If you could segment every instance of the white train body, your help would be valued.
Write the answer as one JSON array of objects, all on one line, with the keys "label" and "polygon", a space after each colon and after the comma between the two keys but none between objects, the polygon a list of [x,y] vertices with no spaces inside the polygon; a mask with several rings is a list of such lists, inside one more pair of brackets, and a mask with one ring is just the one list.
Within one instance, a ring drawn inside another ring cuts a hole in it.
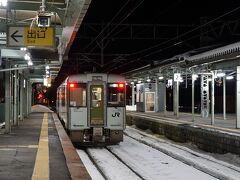
[{"label": "white train body", "polygon": [[123,139],[123,131],[125,127],[125,117],[126,113],[125,108],[125,78],[119,75],[109,74],[94,73],[90,74],[81,74],[69,76],[57,89],[57,100],[56,105],[58,114],[70,136],[71,140],[78,143],[89,144],[103,143],[108,144],[115,144],[121,142]]}]

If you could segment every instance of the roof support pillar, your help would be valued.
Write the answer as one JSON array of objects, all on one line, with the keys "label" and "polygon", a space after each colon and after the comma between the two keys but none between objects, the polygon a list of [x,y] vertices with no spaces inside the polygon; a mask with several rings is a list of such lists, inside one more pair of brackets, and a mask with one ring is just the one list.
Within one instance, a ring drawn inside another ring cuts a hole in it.
[{"label": "roof support pillar", "polygon": [[236,86],[236,128],[240,128],[240,66],[237,66],[237,71]]}]

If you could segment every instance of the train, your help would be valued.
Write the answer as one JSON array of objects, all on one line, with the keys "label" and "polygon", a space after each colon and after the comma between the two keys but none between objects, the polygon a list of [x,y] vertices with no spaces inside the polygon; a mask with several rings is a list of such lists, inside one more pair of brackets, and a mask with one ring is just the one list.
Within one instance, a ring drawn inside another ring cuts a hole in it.
[{"label": "train", "polygon": [[126,84],[125,79],[123,76],[115,74],[95,73],[87,73],[83,74],[77,74],[68,76],[57,89],[56,109],[58,115],[72,142],[84,145],[109,144],[117,144],[123,141],[123,132],[126,126],[125,119],[126,121]]}]

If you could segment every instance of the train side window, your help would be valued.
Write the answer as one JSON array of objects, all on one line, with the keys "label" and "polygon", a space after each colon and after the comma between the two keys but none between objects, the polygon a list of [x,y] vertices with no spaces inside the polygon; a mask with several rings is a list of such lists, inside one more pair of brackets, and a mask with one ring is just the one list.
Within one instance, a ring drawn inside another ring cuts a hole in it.
[{"label": "train side window", "polygon": [[110,83],[112,84],[108,84],[108,96],[107,103],[108,101],[108,106],[118,107],[121,106],[125,106],[125,85],[121,86],[122,84]]},{"label": "train side window", "polygon": [[70,106],[86,106],[86,84],[82,83],[77,83],[79,84],[74,84],[74,85],[72,88],[70,85],[69,89],[70,87],[70,94],[69,92],[70,98]]}]

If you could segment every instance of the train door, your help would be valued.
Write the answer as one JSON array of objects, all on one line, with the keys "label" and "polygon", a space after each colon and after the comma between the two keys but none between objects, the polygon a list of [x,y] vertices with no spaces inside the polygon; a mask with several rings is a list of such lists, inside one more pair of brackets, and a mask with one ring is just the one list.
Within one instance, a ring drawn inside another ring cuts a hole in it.
[{"label": "train door", "polygon": [[91,85],[90,88],[90,99],[91,105],[90,103],[91,108],[90,109],[90,124],[93,125],[104,125],[104,91],[104,86],[102,85]]}]

